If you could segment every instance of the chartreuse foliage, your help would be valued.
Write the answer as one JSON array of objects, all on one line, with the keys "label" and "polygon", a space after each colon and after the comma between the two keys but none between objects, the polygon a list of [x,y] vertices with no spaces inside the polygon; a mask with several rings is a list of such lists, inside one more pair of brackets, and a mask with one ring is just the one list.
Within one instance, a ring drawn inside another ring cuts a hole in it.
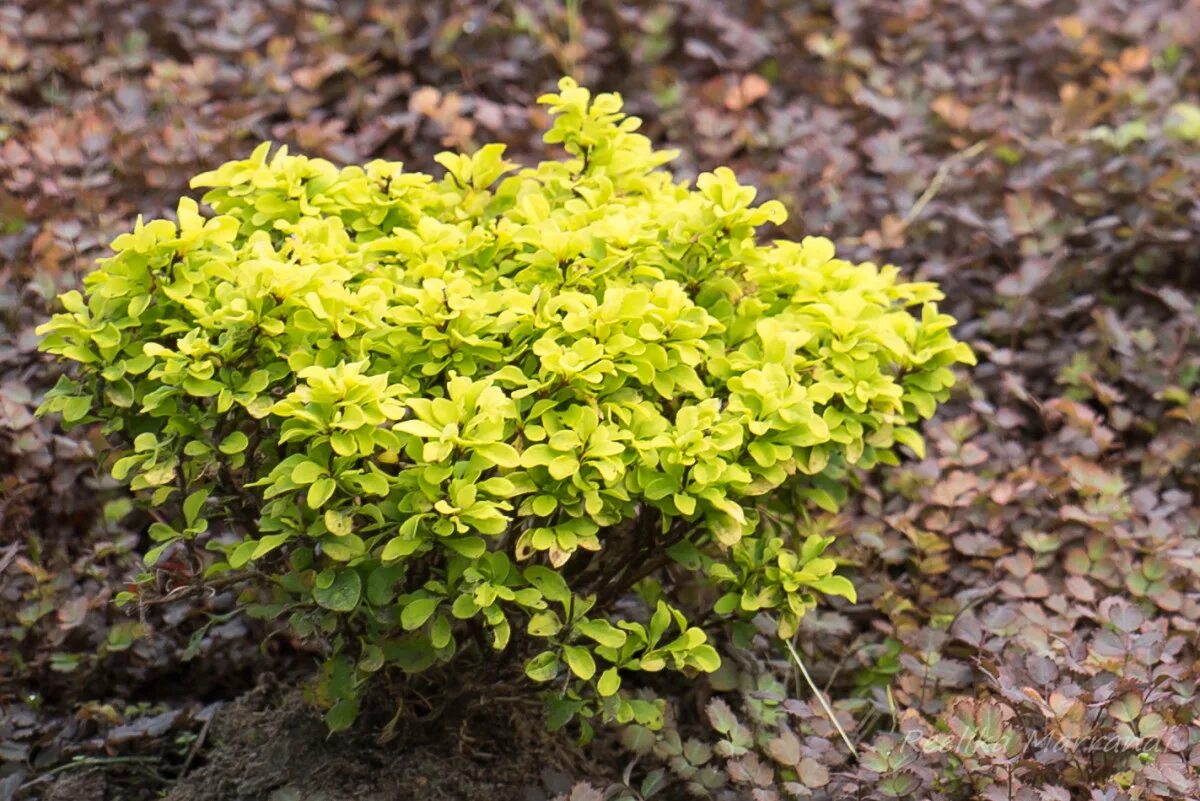
[{"label": "chartreuse foliage", "polygon": [[[273,587],[277,613],[330,646],[321,691],[333,728],[349,724],[368,674],[386,669],[414,674],[457,658],[496,667],[516,658],[529,678],[550,688],[552,725],[579,715],[655,724],[660,709],[621,690],[623,678],[640,671],[713,671],[720,660],[705,631],[690,620],[735,621],[768,612],[786,637],[822,593],[854,598],[854,589],[823,553],[829,539],[758,524],[759,518],[838,506],[847,468],[894,462],[896,445],[922,450],[913,423],[932,414],[971,352],[953,338],[933,284],[898,282],[896,268],[840,261],[825,238],[757,244],[755,229],[785,217],[779,203],[753,204],[756,195],[726,168],[700,176],[694,189],[659,169],[673,154],[654,150],[613,93],[595,96],[567,79],[541,100],[555,117],[546,141],[561,144],[568,157],[522,170],[502,159],[503,146],[440,156],[441,180],[383,160],[345,168],[261,146],[249,157],[194,178],[214,216],[184,197],[175,221],[139,222],[42,329],[44,349],[80,365],[48,395],[43,408],[72,423],[101,422],[120,447],[112,472],[160,511],[147,564],[179,544],[198,543],[219,554],[208,575],[252,569]],[[613,603],[640,588],[644,614]]]}]

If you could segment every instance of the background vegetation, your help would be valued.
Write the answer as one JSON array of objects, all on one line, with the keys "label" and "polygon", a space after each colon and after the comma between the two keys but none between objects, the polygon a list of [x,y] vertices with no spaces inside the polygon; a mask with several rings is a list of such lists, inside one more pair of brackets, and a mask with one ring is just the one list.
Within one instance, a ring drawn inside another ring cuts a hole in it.
[{"label": "background vegetation", "polygon": [[[1200,5],[1182,0],[838,2],[348,2],[27,2],[0,8],[0,654],[0,798],[203,798],[519,797],[527,785],[582,801],[605,793],[682,798],[692,789],[738,797],[1102,799],[1195,797],[1197,768],[1198,485],[1200,180]],[[665,735],[632,728],[584,753],[535,735],[518,714],[502,714],[435,737],[349,733],[332,742],[280,686],[311,671],[315,656],[232,611],[229,593],[200,591],[184,563],[159,565],[160,599],[132,617],[111,605],[148,547],[147,526],[93,467],[103,442],[31,415],[56,372],[37,352],[33,328],[137,214],[167,215],[191,176],[271,139],[341,163],[378,155],[431,171],[436,151],[502,140],[526,164],[547,156],[533,99],[565,72],[596,88],[621,91],[653,140],[679,147],[681,177],[723,164],[791,210],[783,235],[827,234],[856,257],[898,263],[910,278],[938,280],[980,363],[926,431],[928,455],[866,482],[852,507],[818,524],[859,588],[857,602],[826,605],[804,618],[799,649],[858,753],[851,754],[793,665],[741,648],[711,680],[677,686]]]}]

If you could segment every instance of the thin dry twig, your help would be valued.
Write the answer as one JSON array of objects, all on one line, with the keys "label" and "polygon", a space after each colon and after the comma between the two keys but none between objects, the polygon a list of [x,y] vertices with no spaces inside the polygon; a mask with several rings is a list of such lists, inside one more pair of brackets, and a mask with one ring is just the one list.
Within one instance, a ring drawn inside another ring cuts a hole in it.
[{"label": "thin dry twig", "polygon": [[987,140],[982,140],[948,158],[941,164],[927,187],[901,221],[899,229],[903,230],[916,220],[941,189],[953,169],[959,164],[972,158],[980,153],[988,144]]},{"label": "thin dry twig", "polygon": [[161,763],[161,758],[154,756],[120,756],[118,757],[87,757],[79,758],[51,769],[28,781],[21,785],[20,789],[23,790],[49,780],[60,773],[82,768],[111,766],[118,765],[145,765]]},{"label": "thin dry twig", "polygon": [[826,715],[836,729],[852,755],[857,759],[859,753],[839,722],[823,694],[812,679],[798,653],[791,641],[785,639],[784,642],[793,660],[799,669],[803,677],[817,699]]},{"label": "thin dry twig", "polygon": [[0,575],[4,572],[13,561],[20,547],[20,543],[12,543],[0,553]]},{"label": "thin dry twig", "polygon": [[215,715],[208,718],[204,723],[195,741],[193,742],[185,761],[180,771],[179,777],[182,778],[187,775],[193,762],[206,740],[208,732]]}]

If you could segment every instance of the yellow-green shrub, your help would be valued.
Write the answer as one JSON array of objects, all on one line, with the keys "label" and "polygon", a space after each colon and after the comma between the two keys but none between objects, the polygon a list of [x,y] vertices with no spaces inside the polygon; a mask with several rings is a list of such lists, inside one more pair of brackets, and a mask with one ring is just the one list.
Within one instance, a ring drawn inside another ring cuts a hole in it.
[{"label": "yellow-green shrub", "polygon": [[[177,221],[138,222],[44,328],[44,349],[79,364],[47,397],[44,406],[70,423],[101,421],[120,449],[111,470],[167,519],[151,526],[150,566],[170,547],[204,547],[220,554],[209,575],[253,567],[270,581],[277,613],[330,648],[321,690],[335,729],[352,721],[365,678],[383,669],[416,673],[449,660],[523,661],[527,677],[551,687],[555,726],[577,714],[654,724],[659,708],[620,691],[621,677],[640,670],[712,671],[719,654],[687,615],[704,614],[711,627],[768,612],[786,637],[821,593],[854,597],[853,587],[822,554],[829,540],[758,523],[766,509],[782,514],[839,504],[847,466],[894,462],[896,445],[922,448],[912,424],[932,413],[953,382],[952,364],[971,361],[970,349],[954,340],[932,284],[898,282],[896,268],[840,261],[825,238],[758,244],[755,229],[785,216],[778,203],[752,205],[756,194],[725,168],[700,176],[693,189],[659,169],[673,154],[654,150],[612,93],[595,96],[567,80],[543,99],[556,119],[545,139],[566,149],[566,159],[519,170],[492,144],[471,155],[441,154],[441,180],[383,161],[344,168],[261,146],[251,156],[195,178],[215,216],[203,217],[193,199],[180,200]],[[644,614],[615,614],[613,602],[640,588]],[[709,610],[683,598],[718,598]]]}]

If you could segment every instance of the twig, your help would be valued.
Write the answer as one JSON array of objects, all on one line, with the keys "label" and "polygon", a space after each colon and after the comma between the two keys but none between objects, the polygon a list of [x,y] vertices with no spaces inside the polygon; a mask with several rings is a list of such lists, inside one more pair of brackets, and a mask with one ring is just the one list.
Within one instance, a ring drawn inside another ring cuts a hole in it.
[{"label": "twig", "polygon": [[851,650],[846,650],[841,657],[831,673],[823,688],[824,692],[828,693],[831,687],[848,660]]},{"label": "twig", "polygon": [[0,555],[0,575],[7,569],[9,565],[14,559],[20,547],[20,543],[14,542],[5,549]]},{"label": "twig", "polygon": [[182,767],[179,774],[180,779],[186,776],[195,758],[205,742],[211,724],[215,714],[209,717],[205,720],[196,740],[193,743]]},{"label": "twig", "polygon": [[566,72],[573,77],[578,78],[578,53],[582,46],[580,29],[582,0],[567,0],[566,5],[567,45]]},{"label": "twig", "polygon": [[944,161],[939,167],[929,185],[901,221],[901,230],[906,229],[924,210],[940,190],[954,167],[980,153],[988,144],[988,140],[982,140],[955,154]]},{"label": "twig", "polygon": [[805,667],[798,653],[790,640],[783,640],[791,656],[825,713],[836,729],[852,755],[857,759],[858,755],[857,750],[840,724],[821,691],[817,687]]},{"label": "twig", "polygon": [[72,761],[56,767],[22,784],[19,789],[24,789],[45,782],[57,774],[78,768],[95,767],[101,767],[113,765],[134,764],[152,764],[161,762],[160,757],[142,756],[128,756],[126,757],[88,757],[78,758]]},{"label": "twig", "polygon": [[207,580],[198,577],[192,582],[176,586],[163,595],[158,597],[139,601],[139,607],[147,607],[171,603],[195,593],[206,593],[211,597],[216,594],[217,590],[248,580],[259,574],[240,572]]}]

